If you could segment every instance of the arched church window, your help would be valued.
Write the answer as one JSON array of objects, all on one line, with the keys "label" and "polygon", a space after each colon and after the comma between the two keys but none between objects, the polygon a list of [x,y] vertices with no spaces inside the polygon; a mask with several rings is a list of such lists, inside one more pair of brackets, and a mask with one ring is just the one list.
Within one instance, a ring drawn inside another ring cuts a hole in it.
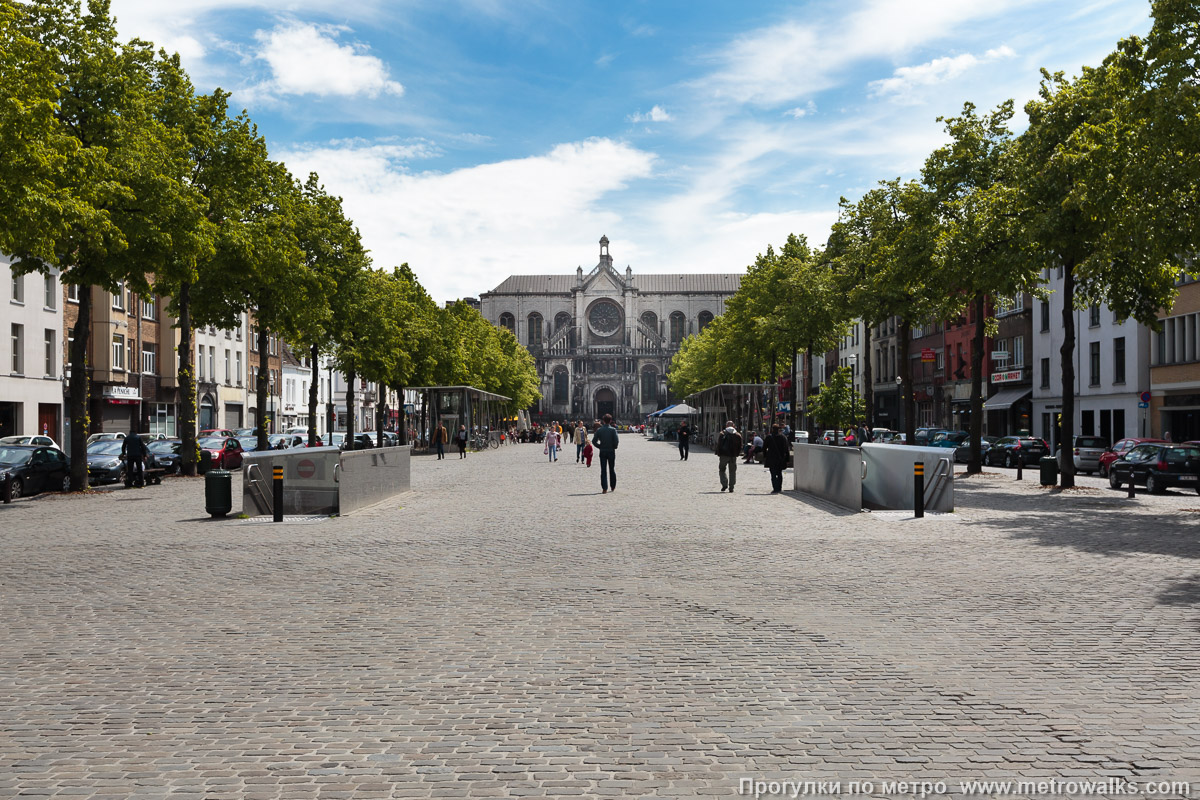
[{"label": "arched church window", "polygon": [[712,313],[706,310],[699,313],[698,318],[698,332],[702,332],[707,325],[711,323],[714,317]]},{"label": "arched church window", "polygon": [[641,396],[641,402],[646,403],[653,403],[657,401],[657,371],[651,367],[643,370],[641,378],[642,387]]},{"label": "arched church window", "polygon": [[516,333],[515,326],[515,319],[514,315],[508,312],[503,312],[499,318],[499,325],[502,327],[507,329],[511,332]]},{"label": "arched church window", "polygon": [[565,312],[560,312],[555,316],[554,325],[555,332],[570,323],[571,315]]},{"label": "arched church window", "polygon": [[528,345],[541,345],[543,337],[543,318],[538,312],[533,312],[527,317],[528,327]]},{"label": "arched church window", "polygon": [[555,368],[554,375],[553,401],[555,405],[564,405],[568,403],[569,399],[569,377],[568,372],[564,367]]},{"label": "arched church window", "polygon": [[658,334],[658,319],[655,313],[651,311],[645,311],[641,316],[641,320],[644,325],[651,329],[654,333]]},{"label": "arched church window", "polygon": [[672,313],[669,318],[670,328],[670,335],[669,339],[672,344],[679,344],[684,337],[686,321],[684,313],[677,311]]}]

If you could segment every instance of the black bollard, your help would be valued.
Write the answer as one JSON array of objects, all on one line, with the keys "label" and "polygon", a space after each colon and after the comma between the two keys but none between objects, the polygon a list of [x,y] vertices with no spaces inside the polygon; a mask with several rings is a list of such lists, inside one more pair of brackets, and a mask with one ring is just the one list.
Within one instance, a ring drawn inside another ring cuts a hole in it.
[{"label": "black bollard", "polygon": [[283,522],[283,476],[284,470],[283,466],[275,466],[273,470],[274,474],[273,487],[273,522]]},{"label": "black bollard", "polygon": [[1022,479],[1023,459],[1019,458],[1016,461],[1016,467],[1017,471],[1016,478],[1017,481],[1021,481]]},{"label": "black bollard", "polygon": [[922,518],[924,515],[924,463],[919,461],[914,463],[914,502],[915,518]]},{"label": "black bollard", "polygon": [[1129,476],[1128,493],[1127,498],[1131,499],[1135,497],[1134,481],[1133,476],[1132,469]]}]

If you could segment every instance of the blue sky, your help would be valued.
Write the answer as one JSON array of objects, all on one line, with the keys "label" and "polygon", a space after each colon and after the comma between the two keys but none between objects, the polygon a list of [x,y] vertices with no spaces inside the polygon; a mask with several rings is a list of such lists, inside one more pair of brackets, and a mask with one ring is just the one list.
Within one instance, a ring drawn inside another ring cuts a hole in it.
[{"label": "blue sky", "polygon": [[408,261],[438,302],[495,288],[508,274],[563,273],[596,264],[600,235],[607,234],[616,265],[644,273],[741,271],[769,244],[779,245],[793,231],[823,244],[841,196],[855,199],[880,179],[915,176],[927,154],[944,139],[938,115],[954,115],[967,100],[984,109],[1012,97],[1019,107],[1037,93],[1040,67],[1076,74],[1081,65],[1098,63],[1122,37],[1149,30],[1149,3],[1143,0],[1057,2],[937,0],[757,3],[663,0],[600,2],[477,0],[292,0],[112,0],[120,31],[180,52],[199,90],[228,89],[256,122],[273,152],[301,178],[314,169],[331,192],[340,195],[380,268]]}]

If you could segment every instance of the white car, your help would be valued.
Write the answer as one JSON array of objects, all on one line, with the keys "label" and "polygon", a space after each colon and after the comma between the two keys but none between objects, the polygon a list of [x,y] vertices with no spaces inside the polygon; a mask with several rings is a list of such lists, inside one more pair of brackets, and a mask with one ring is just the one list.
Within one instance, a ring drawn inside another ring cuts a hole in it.
[{"label": "white car", "polygon": [[15,435],[1,438],[0,439],[0,445],[25,445],[48,446],[60,449],[53,439],[47,436],[41,435]]},{"label": "white car", "polygon": [[805,430],[795,430],[793,433],[793,442],[796,443],[808,444],[810,439],[809,432]]},{"label": "white car", "polygon": [[96,441],[115,440],[122,440],[127,436],[122,432],[117,432],[113,433],[92,433],[87,439],[85,443],[89,445]]}]

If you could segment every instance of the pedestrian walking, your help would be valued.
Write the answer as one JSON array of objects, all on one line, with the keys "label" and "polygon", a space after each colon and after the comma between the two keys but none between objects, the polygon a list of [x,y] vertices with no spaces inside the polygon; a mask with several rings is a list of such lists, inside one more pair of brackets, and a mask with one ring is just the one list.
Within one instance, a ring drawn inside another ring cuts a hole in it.
[{"label": "pedestrian walking", "polygon": [[585,432],[585,444],[583,448],[583,457],[587,467],[591,468],[594,451],[594,448],[590,441],[586,441],[586,429]]},{"label": "pedestrian walking", "polygon": [[126,475],[125,483],[127,487],[131,485],[141,487],[145,486],[144,469],[144,460],[147,454],[147,447],[139,434],[135,431],[128,435],[123,441],[121,449],[121,454],[125,461]]},{"label": "pedestrian walking", "polygon": [[573,431],[573,440],[577,449],[577,463],[582,463],[584,455],[584,450],[587,443],[588,435],[587,430],[582,421],[581,419],[575,423]]},{"label": "pedestrian walking", "polygon": [[678,431],[678,446],[681,460],[687,460],[689,456],[691,432],[687,422],[683,422]]},{"label": "pedestrian walking", "polygon": [[615,451],[619,445],[619,435],[612,423],[612,414],[604,414],[603,425],[597,430],[592,439],[593,444],[599,451],[599,458],[602,492],[606,494],[610,489],[615,492],[616,485],[615,462]]},{"label": "pedestrian walking", "polygon": [[460,459],[465,458],[468,439],[468,433],[464,423],[460,428],[456,435],[456,441],[460,454]]},{"label": "pedestrian walking", "polygon": [[733,421],[727,421],[726,427],[718,436],[715,451],[719,458],[719,476],[723,493],[727,490],[732,493],[735,485],[738,459],[742,452],[743,442],[742,435],[736,431]]},{"label": "pedestrian walking", "polygon": [[557,426],[552,425],[548,430],[546,435],[544,449],[544,454],[548,455],[548,461],[552,462],[557,461],[557,450],[559,439],[559,435],[557,431]]},{"label": "pedestrian walking", "polygon": [[764,442],[763,449],[764,466],[770,471],[772,486],[772,493],[782,493],[783,472],[787,466],[790,447],[787,437],[782,434],[779,425],[775,424]]},{"label": "pedestrian walking", "polygon": [[439,423],[434,431],[433,440],[436,450],[438,460],[444,459],[445,455],[444,447],[448,440],[448,433],[444,425]]}]

